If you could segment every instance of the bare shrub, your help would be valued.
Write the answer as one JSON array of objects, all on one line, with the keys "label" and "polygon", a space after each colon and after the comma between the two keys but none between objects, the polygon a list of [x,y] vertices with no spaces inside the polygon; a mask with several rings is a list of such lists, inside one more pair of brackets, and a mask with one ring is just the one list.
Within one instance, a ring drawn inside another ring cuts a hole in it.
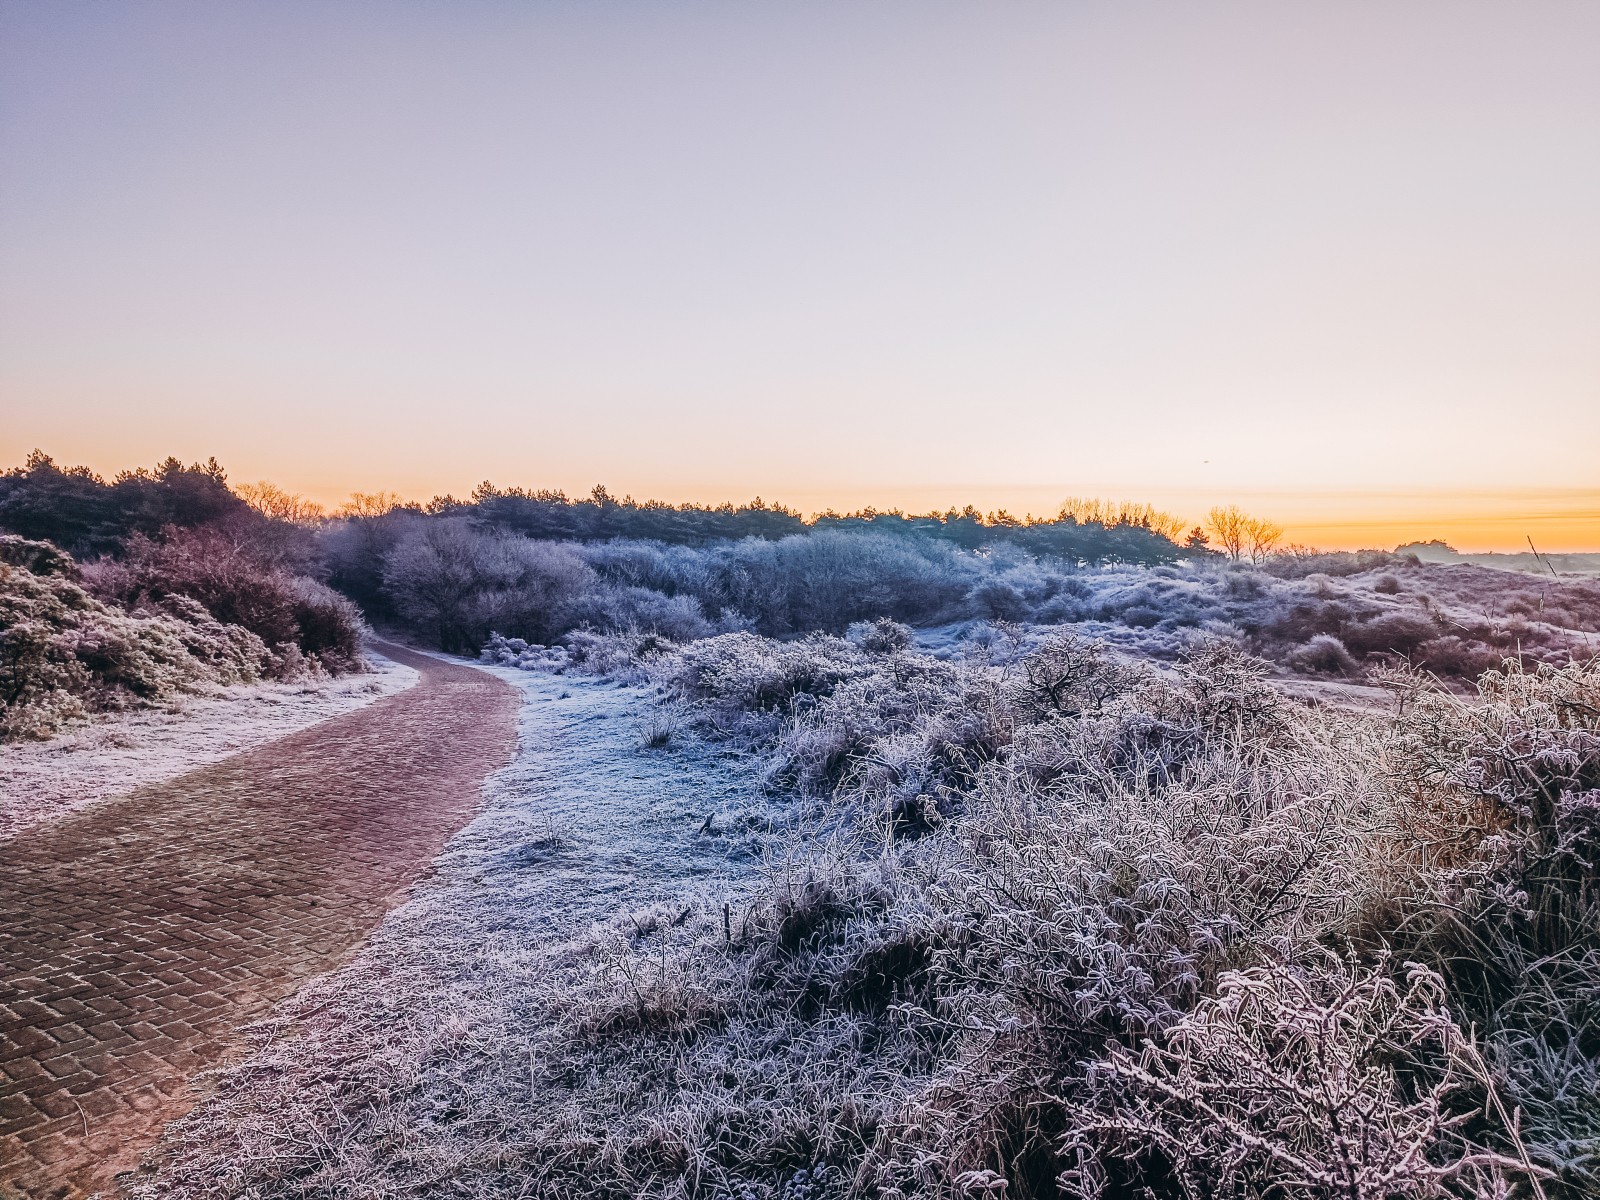
[{"label": "bare shrub", "polygon": [[427,630],[441,649],[477,652],[493,630],[548,643],[570,627],[571,610],[594,577],[577,550],[565,545],[476,530],[463,521],[435,521],[413,524],[383,557],[383,586],[401,616]]},{"label": "bare shrub", "polygon": [[1214,994],[1136,1053],[1120,1048],[1090,1069],[1100,1104],[1074,1107],[1074,1127],[1064,1140],[1064,1156],[1080,1165],[1064,1173],[1069,1196],[1098,1197],[1135,1162],[1141,1174],[1159,1174],[1181,1195],[1294,1195],[1335,1200],[1383,1200],[1394,1195],[1437,1197],[1507,1193],[1509,1179],[1537,1178],[1525,1160],[1452,1143],[1454,1131],[1472,1118],[1457,1105],[1457,1094],[1484,1084],[1481,1060],[1448,1011],[1442,979],[1413,964],[1402,980],[1386,969],[1365,970],[1313,955],[1305,966],[1270,965],[1221,975]]},{"label": "bare shrub", "polygon": [[1022,660],[1020,676],[1012,685],[1018,701],[1029,716],[1039,719],[1103,712],[1107,702],[1135,686],[1140,677],[1136,669],[1115,659],[1103,642],[1088,640],[1072,634],[1059,634],[1050,638]]}]

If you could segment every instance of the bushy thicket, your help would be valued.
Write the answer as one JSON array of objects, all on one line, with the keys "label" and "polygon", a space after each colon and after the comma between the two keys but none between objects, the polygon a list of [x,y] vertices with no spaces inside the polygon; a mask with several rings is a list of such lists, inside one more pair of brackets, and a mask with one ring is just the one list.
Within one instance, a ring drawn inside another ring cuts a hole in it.
[{"label": "bushy thicket", "polygon": [[157,540],[135,533],[117,558],[101,560],[84,568],[84,576],[96,594],[133,611],[170,604],[181,599],[198,602],[214,620],[248,630],[270,648],[276,664],[273,674],[290,677],[307,666],[336,673],[360,669],[361,615],[352,602],[317,581],[263,561],[254,545],[213,526],[192,530],[169,529]]},{"label": "bushy thicket", "polygon": [[1600,1170],[1600,668],[1592,663],[1490,671],[1471,700],[1442,691],[1417,673],[1394,675],[1395,712],[1360,719],[1294,703],[1269,685],[1266,665],[1223,643],[1196,649],[1172,669],[1157,669],[1068,634],[1028,650],[1005,632],[982,653],[943,662],[909,650],[906,631],[875,622],[840,637],[777,643],[734,632],[681,647],[639,642],[623,652],[674,692],[712,735],[768,750],[772,775],[816,806],[806,833],[736,905],[644,930],[570,1002],[559,1119],[536,1120],[505,1148],[517,1171],[471,1170],[462,1180],[471,1195],[521,1187],[550,1196],[1327,1197],[1594,1195]]},{"label": "bushy thicket", "polygon": [[[1203,560],[1179,565],[1082,567],[1003,543],[972,550],[926,538],[828,530],[771,541],[756,539],[688,547],[621,539],[582,545],[531,541],[459,522],[413,519],[339,531],[337,561],[369,561],[380,603],[446,648],[473,648],[495,633],[547,646],[576,630],[654,634],[681,642],[740,628],[775,637],[841,632],[854,623],[886,618],[923,628],[995,621],[1073,628],[1142,656],[1175,661],[1201,640],[1228,640],[1293,672],[1337,678],[1362,679],[1375,668],[1405,662],[1464,685],[1509,655],[1527,664],[1558,664],[1593,653],[1590,631],[1600,625],[1600,583],[1576,579],[1544,581],[1483,568],[1427,566],[1387,554],[1288,555],[1258,569]],[[552,564],[519,586],[507,564],[517,554]],[[381,529],[390,539],[385,546],[365,542]]]},{"label": "bushy thicket", "polygon": [[[62,469],[36,451],[23,466],[0,475],[0,531],[7,567],[0,621],[0,644],[7,659],[2,732],[43,735],[94,710],[155,699],[195,685],[359,669],[362,617],[355,605],[317,580],[322,555],[312,530],[262,515],[230,491],[216,461],[188,467],[171,458],[153,471],[126,471],[109,484],[84,468]],[[69,550],[87,557],[81,569]]]},{"label": "bushy thicket", "polygon": [[807,524],[797,512],[757,500],[743,506],[673,505],[613,498],[604,487],[596,487],[588,497],[570,501],[561,491],[498,488],[485,481],[466,502],[444,497],[433,500],[427,512],[544,540],[599,541],[618,539],[655,541],[679,546],[757,538],[774,540],[821,531],[845,531],[916,537],[973,549],[993,543],[1015,543],[1032,552],[1051,555],[1077,563],[1116,562],[1150,564],[1175,561],[1193,548],[1169,537],[1174,520],[1146,505],[1069,502],[1055,518],[1015,518],[1003,512],[985,515],[971,507],[918,515],[869,509],[843,515],[829,510]]},{"label": "bushy thicket", "polygon": [[281,667],[261,638],[242,626],[218,621],[203,605],[184,595],[169,595],[131,611],[97,597],[84,583],[74,560],[51,544],[0,534],[0,737],[46,736],[66,722],[96,711],[156,700],[197,684],[251,682]]},{"label": "bushy thicket", "polygon": [[1141,524],[1078,523],[1074,517],[1022,523],[1000,515],[989,520],[972,511],[914,518],[895,513],[824,514],[807,527],[795,516],[757,504],[740,510],[616,502],[599,490],[590,500],[569,502],[558,493],[503,492],[484,484],[471,503],[438,500],[426,511],[412,507],[334,522],[322,534],[333,583],[377,615],[403,620],[404,577],[415,572],[390,562],[398,554],[414,559],[417,544],[450,545],[452,557],[462,564],[473,545],[486,561],[480,591],[504,592],[492,561],[521,540],[570,545],[595,568],[605,593],[551,615],[617,628],[641,605],[653,621],[749,622],[772,634],[841,627],[853,620],[883,614],[921,622],[1017,602],[1007,591],[1030,581],[1012,580],[988,599],[968,595],[994,573],[985,560],[997,554],[1009,565],[1046,556],[1061,566],[1111,562],[1153,564],[1203,555]]}]

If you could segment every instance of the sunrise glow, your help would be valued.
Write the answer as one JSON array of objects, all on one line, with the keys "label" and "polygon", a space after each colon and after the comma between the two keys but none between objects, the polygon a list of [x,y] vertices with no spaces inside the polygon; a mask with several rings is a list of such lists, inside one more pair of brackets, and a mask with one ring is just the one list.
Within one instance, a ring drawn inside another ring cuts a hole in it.
[{"label": "sunrise glow", "polygon": [[328,499],[382,487],[424,499],[493,481],[685,500],[777,498],[801,508],[975,505],[1047,512],[1066,494],[1127,495],[1197,514],[1216,502],[1257,505],[1304,540],[1337,547],[1436,536],[1482,548],[1600,548],[1600,71],[1600,13],[1591,5],[1502,6],[1030,5],[997,15],[969,5],[681,6],[616,15],[604,5],[6,5],[0,26],[0,461],[14,465],[33,447],[107,473],[177,454]]}]

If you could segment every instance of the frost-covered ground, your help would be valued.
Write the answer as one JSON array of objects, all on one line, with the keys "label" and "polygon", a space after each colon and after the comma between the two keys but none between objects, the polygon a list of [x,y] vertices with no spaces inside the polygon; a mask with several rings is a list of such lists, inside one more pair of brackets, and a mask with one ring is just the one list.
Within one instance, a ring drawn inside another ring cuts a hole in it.
[{"label": "frost-covered ground", "polygon": [[[497,1173],[517,1143],[518,1123],[547,1120],[568,1069],[572,1022],[606,1017],[572,1012],[597,978],[648,958],[651,934],[680,930],[692,909],[702,925],[761,858],[767,830],[786,810],[770,808],[751,765],[674,727],[649,690],[581,676],[484,667],[523,690],[519,757],[486,783],[484,810],[451,843],[411,901],[391,913],[354,962],[310,985],[255,1031],[254,1053],[219,1077],[215,1096],[170,1130],[156,1161],[133,1185],[138,1196],[430,1194],[448,1178],[454,1194],[472,1195],[477,1172]],[[640,975],[635,987],[649,996],[653,981]]]},{"label": "frost-covered ground", "polygon": [[406,689],[417,681],[417,673],[368,649],[373,673],[294,682],[222,687],[206,693],[177,694],[161,706],[110,714],[47,741],[0,745],[0,840],[88,805],[181,775]]}]

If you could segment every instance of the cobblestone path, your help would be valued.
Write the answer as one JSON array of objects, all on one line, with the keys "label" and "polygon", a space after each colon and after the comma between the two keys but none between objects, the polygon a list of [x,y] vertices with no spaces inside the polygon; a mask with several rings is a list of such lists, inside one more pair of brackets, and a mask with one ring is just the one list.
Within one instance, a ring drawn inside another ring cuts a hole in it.
[{"label": "cobblestone path", "polygon": [[475,809],[483,777],[509,762],[515,744],[517,695],[489,674],[385,645],[383,653],[421,672],[413,688],[205,768],[81,812],[0,845],[0,1197],[73,1197],[114,1189],[116,1173],[132,1169],[166,1122],[191,1106],[190,1076],[229,1055],[234,1027],[262,1015],[308,977],[332,969],[357,946]]}]

